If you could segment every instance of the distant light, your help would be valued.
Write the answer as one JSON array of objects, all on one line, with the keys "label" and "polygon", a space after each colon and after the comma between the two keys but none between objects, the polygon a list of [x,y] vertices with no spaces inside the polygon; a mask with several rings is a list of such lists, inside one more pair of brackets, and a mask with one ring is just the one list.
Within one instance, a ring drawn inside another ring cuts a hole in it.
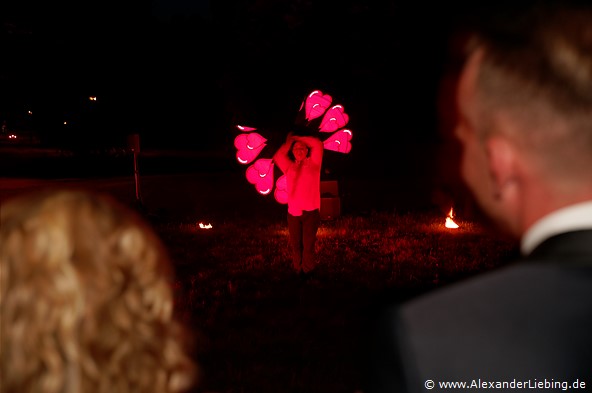
[{"label": "distant light", "polygon": [[92,101],[96,101],[97,100],[96,96],[91,96],[88,98]]},{"label": "distant light", "polygon": [[68,123],[65,121],[62,123],[65,125]]},{"label": "distant light", "polygon": [[212,229],[213,227],[210,223],[206,224],[204,224],[200,222],[199,225],[200,228],[203,229]]},{"label": "distant light", "polygon": [[14,134],[10,134],[8,138],[11,139],[15,139],[18,137]]},{"label": "distant light", "polygon": [[28,112],[29,115],[32,115],[32,111],[30,109]]}]

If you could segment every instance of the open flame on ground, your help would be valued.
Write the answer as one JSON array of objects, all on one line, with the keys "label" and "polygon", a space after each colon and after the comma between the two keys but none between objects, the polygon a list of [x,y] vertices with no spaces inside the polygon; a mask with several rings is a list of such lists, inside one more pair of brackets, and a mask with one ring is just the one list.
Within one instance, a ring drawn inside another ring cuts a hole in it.
[{"label": "open flame on ground", "polygon": [[445,225],[446,228],[455,229],[459,228],[459,225],[455,223],[453,219],[454,215],[453,213],[453,209],[452,206],[446,218]]},{"label": "open flame on ground", "polygon": [[213,228],[212,224],[208,223],[209,224],[205,224],[201,222],[197,225],[199,225],[199,228],[204,229],[211,229]]}]

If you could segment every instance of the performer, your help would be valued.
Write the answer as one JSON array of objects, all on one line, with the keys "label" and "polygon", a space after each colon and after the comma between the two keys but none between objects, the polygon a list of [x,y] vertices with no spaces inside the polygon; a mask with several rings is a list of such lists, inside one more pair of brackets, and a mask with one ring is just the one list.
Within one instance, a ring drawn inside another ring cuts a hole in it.
[{"label": "performer", "polygon": [[287,218],[294,269],[303,279],[307,279],[315,267],[315,248],[317,232],[320,224],[320,178],[324,146],[320,139],[314,136],[301,136],[289,133],[285,142],[273,156],[273,160],[285,175],[287,180],[288,206]]}]

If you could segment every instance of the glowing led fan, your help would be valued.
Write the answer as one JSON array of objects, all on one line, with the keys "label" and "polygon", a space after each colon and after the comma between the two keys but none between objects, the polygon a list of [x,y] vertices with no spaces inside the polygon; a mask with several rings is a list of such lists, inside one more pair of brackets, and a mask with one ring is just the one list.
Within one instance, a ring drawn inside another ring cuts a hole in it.
[{"label": "glowing led fan", "polygon": [[[344,128],[350,120],[342,105],[331,105],[333,100],[331,96],[323,93],[319,90],[315,90],[308,95],[302,103],[300,111],[304,110],[303,116],[309,123],[318,118],[322,118],[317,130],[322,133],[333,133],[323,141],[324,149],[341,153],[349,153],[351,149],[352,131]],[[239,163],[245,165],[250,164],[246,171],[246,177],[249,183],[253,184],[258,192],[263,195],[270,195],[274,187],[274,166],[272,158],[258,158],[266,146],[267,139],[256,132],[257,128],[238,125],[237,129],[243,132],[234,138],[234,145],[237,150],[236,157]],[[287,203],[286,179],[283,174],[276,180],[274,195],[276,201],[283,204]]]}]

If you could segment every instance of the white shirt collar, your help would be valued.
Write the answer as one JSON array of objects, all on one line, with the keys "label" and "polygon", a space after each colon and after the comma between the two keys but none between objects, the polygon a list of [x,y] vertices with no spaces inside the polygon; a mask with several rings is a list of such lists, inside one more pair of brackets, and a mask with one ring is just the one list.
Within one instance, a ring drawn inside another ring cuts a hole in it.
[{"label": "white shirt collar", "polygon": [[566,232],[577,230],[592,229],[592,201],[587,201],[562,208],[551,213],[543,217],[534,223],[526,232],[521,240],[521,251],[523,255],[527,255],[531,252],[541,243],[545,240],[555,235]]}]

